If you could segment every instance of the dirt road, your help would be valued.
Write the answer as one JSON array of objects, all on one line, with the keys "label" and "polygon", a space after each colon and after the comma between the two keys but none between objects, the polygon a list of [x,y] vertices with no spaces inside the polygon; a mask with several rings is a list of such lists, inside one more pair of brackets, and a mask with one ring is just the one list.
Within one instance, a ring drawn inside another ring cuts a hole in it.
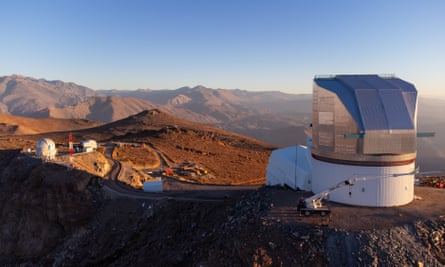
[{"label": "dirt road", "polygon": [[108,144],[105,151],[105,155],[108,159],[111,169],[109,173],[105,176],[104,189],[110,194],[114,196],[141,199],[153,200],[172,199],[180,201],[223,201],[233,197],[237,197],[245,193],[258,189],[260,185],[227,186],[229,185],[204,185],[184,182],[176,180],[173,177],[163,176],[163,193],[154,193],[144,192],[141,190],[135,189],[118,181],[118,176],[122,169],[122,166],[120,162],[111,158],[113,146]]}]

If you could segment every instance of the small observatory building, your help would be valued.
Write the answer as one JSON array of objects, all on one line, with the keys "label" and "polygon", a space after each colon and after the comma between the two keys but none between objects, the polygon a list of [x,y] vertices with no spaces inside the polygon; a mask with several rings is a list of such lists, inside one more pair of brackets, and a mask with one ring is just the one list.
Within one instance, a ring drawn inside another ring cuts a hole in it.
[{"label": "small observatory building", "polygon": [[56,147],[54,141],[48,138],[41,138],[36,144],[36,156],[40,157],[45,160],[54,160],[57,153]]},{"label": "small observatory building", "polygon": [[[307,145],[276,150],[271,154],[266,179],[268,184],[286,184],[296,189],[309,190],[316,194],[348,179],[359,178],[352,186],[346,186],[329,194],[329,200],[350,205],[384,207],[404,205],[412,201],[414,197],[414,175],[416,155],[416,136],[417,92],[415,86],[410,83],[393,76],[362,75],[315,76],[313,85],[312,126]],[[285,167],[276,165],[279,157],[289,159]],[[281,178],[280,172],[288,174],[287,182]]]},{"label": "small observatory building", "polygon": [[97,148],[97,142],[94,140],[88,139],[90,140],[85,140],[80,143],[83,152],[92,152],[96,150]]}]

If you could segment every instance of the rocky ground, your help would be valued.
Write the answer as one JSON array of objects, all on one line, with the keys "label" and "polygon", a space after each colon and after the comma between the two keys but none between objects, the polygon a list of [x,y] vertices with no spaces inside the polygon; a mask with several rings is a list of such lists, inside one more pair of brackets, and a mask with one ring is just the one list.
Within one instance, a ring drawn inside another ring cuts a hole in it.
[{"label": "rocky ground", "polygon": [[328,226],[318,226],[318,218],[301,218],[295,211],[295,199],[306,193],[279,188],[262,188],[248,192],[240,196],[218,201],[204,202],[169,199],[154,201],[138,199],[118,198],[102,191],[99,178],[86,173],[49,164],[42,165],[40,161],[23,157],[16,151],[2,151],[0,155],[0,266],[238,266],[445,266],[445,210],[443,205],[431,205],[431,200],[440,204],[445,200],[445,191],[429,188],[415,188],[421,196],[425,196],[423,200],[397,209],[367,209],[331,204],[332,216]]}]

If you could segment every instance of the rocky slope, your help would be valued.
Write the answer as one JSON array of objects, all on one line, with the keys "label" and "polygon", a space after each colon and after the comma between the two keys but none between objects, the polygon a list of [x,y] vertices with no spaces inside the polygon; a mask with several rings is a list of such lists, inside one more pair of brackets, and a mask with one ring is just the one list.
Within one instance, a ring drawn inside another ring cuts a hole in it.
[{"label": "rocky slope", "polygon": [[[277,209],[283,202],[280,196],[295,192],[274,188],[262,188],[232,199],[216,202],[193,202],[170,200],[140,200],[116,197],[101,190],[96,178],[51,164],[43,165],[39,162],[27,159],[13,151],[2,151],[0,155],[1,159],[0,208],[0,265],[43,266],[256,266],[443,266],[445,262],[445,221],[443,208],[436,211],[436,216],[401,224],[360,230],[353,230],[331,227],[323,227],[298,221],[296,213]],[[295,217],[297,221],[291,221],[291,217]]]},{"label": "rocky slope", "polygon": [[80,227],[91,220],[96,212],[94,193],[88,189],[92,181],[93,177],[86,173],[74,170],[68,171],[66,167],[59,166],[52,164],[44,164],[39,160],[22,155],[17,151],[1,151],[0,156],[0,215],[0,261],[15,261],[19,259],[38,260],[61,244],[65,237],[71,234]]}]

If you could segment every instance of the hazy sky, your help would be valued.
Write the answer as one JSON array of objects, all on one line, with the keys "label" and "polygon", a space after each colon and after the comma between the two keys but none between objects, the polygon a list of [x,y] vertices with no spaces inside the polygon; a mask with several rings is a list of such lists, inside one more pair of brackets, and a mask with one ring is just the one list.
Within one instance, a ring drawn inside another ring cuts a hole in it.
[{"label": "hazy sky", "polygon": [[0,5],[0,76],[16,74],[52,80],[58,79],[77,83],[95,89],[135,89],[139,88],[172,89],[184,86],[204,85],[213,88],[237,88],[251,90],[278,90],[293,93],[311,93],[313,76],[317,74],[348,73],[392,73],[415,84],[422,95],[445,95],[445,1],[376,0],[368,1],[229,0],[138,0],[71,0],[1,0]]}]

